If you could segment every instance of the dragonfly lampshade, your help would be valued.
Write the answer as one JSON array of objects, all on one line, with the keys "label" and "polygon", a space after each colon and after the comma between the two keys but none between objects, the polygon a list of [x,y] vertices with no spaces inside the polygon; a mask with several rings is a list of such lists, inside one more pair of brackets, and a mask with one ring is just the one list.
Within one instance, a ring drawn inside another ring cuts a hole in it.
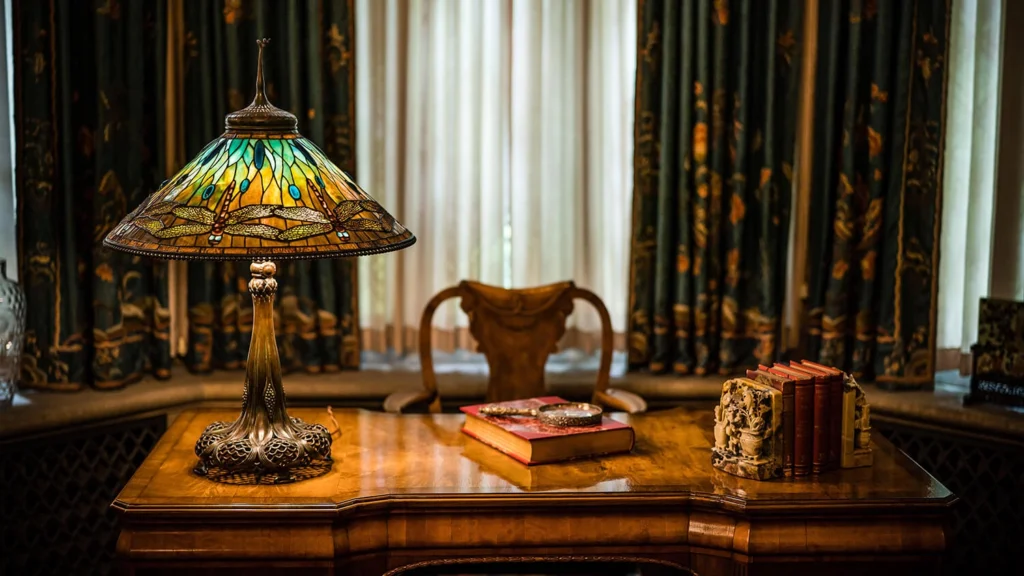
[{"label": "dragonfly lampshade", "polygon": [[104,240],[105,246],[137,254],[169,259],[252,259],[249,289],[254,301],[253,331],[247,363],[242,412],[237,421],[212,423],[196,442],[196,473],[214,478],[245,476],[279,482],[295,481],[294,470],[317,463],[330,465],[331,436],[323,425],[305,423],[287,414],[273,324],[273,303],[277,287],[273,260],[357,256],[398,250],[412,245],[416,238],[362,190],[315,145],[298,133],[296,116],[269,103],[264,90],[262,56],[267,40],[260,40],[256,92],[252,105],[226,116],[226,131],[119,223]]},{"label": "dragonfly lampshade", "polygon": [[162,258],[203,259],[262,259],[315,258],[366,255],[401,249],[414,243],[416,238],[362,190],[313,143],[298,134],[296,116],[272,106],[263,92],[262,65],[259,66],[256,98],[249,107],[226,116],[226,132],[212,142],[111,231],[104,243],[111,248]]}]

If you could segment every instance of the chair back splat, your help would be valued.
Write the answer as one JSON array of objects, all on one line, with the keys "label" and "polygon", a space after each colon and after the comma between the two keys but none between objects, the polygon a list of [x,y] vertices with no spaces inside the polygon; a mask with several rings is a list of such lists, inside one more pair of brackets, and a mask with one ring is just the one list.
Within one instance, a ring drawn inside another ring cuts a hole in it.
[{"label": "chair back splat", "polygon": [[457,297],[461,299],[461,307],[469,319],[469,330],[478,343],[478,351],[484,354],[489,366],[489,378],[486,401],[493,402],[546,395],[544,365],[566,331],[566,318],[572,313],[575,299],[585,300],[595,307],[601,319],[602,331],[600,364],[592,402],[632,413],[646,411],[646,404],[640,397],[627,391],[608,388],[613,343],[610,317],[602,301],[591,291],[579,288],[571,281],[524,289],[507,289],[464,280],[459,285],[442,290],[425,306],[420,327],[420,353],[424,390],[418,393],[397,393],[385,400],[385,410],[402,413],[417,405],[426,407],[431,412],[441,411],[432,356],[431,330],[433,314],[444,301]]}]

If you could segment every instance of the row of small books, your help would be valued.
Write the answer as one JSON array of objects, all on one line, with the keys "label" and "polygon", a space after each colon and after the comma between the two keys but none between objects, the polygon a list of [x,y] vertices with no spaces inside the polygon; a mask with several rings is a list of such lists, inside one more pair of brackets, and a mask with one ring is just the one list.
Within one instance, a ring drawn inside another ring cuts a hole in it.
[{"label": "row of small books", "polygon": [[782,454],[781,471],[784,477],[818,474],[839,468],[850,468],[870,465],[872,461],[869,445],[869,409],[863,391],[851,376],[835,368],[805,360],[786,363],[776,363],[772,366],[759,365],[757,370],[747,370],[747,377],[757,383],[769,386],[782,394],[781,443]]}]

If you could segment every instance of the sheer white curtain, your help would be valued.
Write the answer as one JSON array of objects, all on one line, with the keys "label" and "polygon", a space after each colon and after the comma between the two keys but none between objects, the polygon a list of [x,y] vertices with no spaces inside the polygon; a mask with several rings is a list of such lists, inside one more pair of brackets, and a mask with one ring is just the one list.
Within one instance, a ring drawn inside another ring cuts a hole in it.
[{"label": "sheer white curtain", "polygon": [[[360,259],[360,321],[365,349],[406,353],[413,351],[420,315],[427,301],[438,291],[468,278],[506,287],[527,287],[569,279],[596,292],[607,304],[617,333],[624,331],[626,317],[635,50],[635,0],[357,0],[357,180],[417,235],[418,245],[399,253]],[[434,321],[435,348],[443,350],[472,349],[465,318],[454,303],[437,311]],[[577,304],[567,344],[590,348],[600,324],[585,302]]]},{"label": "sheer white curtain", "polygon": [[969,348],[977,339],[979,298],[990,297],[1024,299],[1024,251],[1021,247],[1024,217],[1021,213],[1024,177],[1019,158],[1024,151],[1024,88],[1013,59],[1005,58],[1024,49],[1024,41],[1003,33],[1024,22],[1024,5],[998,0],[953,3],[944,165],[943,206],[940,252],[938,330],[939,368],[969,369]]}]

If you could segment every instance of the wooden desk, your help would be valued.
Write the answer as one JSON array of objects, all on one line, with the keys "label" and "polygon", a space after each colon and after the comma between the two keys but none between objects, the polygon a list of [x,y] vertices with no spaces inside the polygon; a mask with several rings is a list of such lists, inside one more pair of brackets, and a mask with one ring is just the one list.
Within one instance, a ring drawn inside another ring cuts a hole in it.
[{"label": "wooden desk", "polygon": [[[335,413],[343,435],[334,439],[332,472],[318,478],[284,486],[240,486],[220,484],[192,475],[194,440],[210,421],[232,419],[235,411],[190,411],[182,413],[112,505],[121,517],[122,531],[117,550],[129,573],[177,573],[187,566],[192,573],[245,573],[379,574],[414,563],[502,557],[532,558],[556,556],[642,558],[691,568],[700,574],[818,574],[824,569],[815,563],[829,560],[828,574],[920,574],[933,572],[948,542],[947,516],[955,496],[879,437],[874,467],[830,472],[818,478],[757,483],[721,473],[710,466],[711,413],[677,409],[633,416],[613,415],[634,425],[638,441],[632,455],[527,468],[461,434],[462,415],[394,415],[354,410]],[[298,408],[294,415],[332,427],[325,412]]]}]

